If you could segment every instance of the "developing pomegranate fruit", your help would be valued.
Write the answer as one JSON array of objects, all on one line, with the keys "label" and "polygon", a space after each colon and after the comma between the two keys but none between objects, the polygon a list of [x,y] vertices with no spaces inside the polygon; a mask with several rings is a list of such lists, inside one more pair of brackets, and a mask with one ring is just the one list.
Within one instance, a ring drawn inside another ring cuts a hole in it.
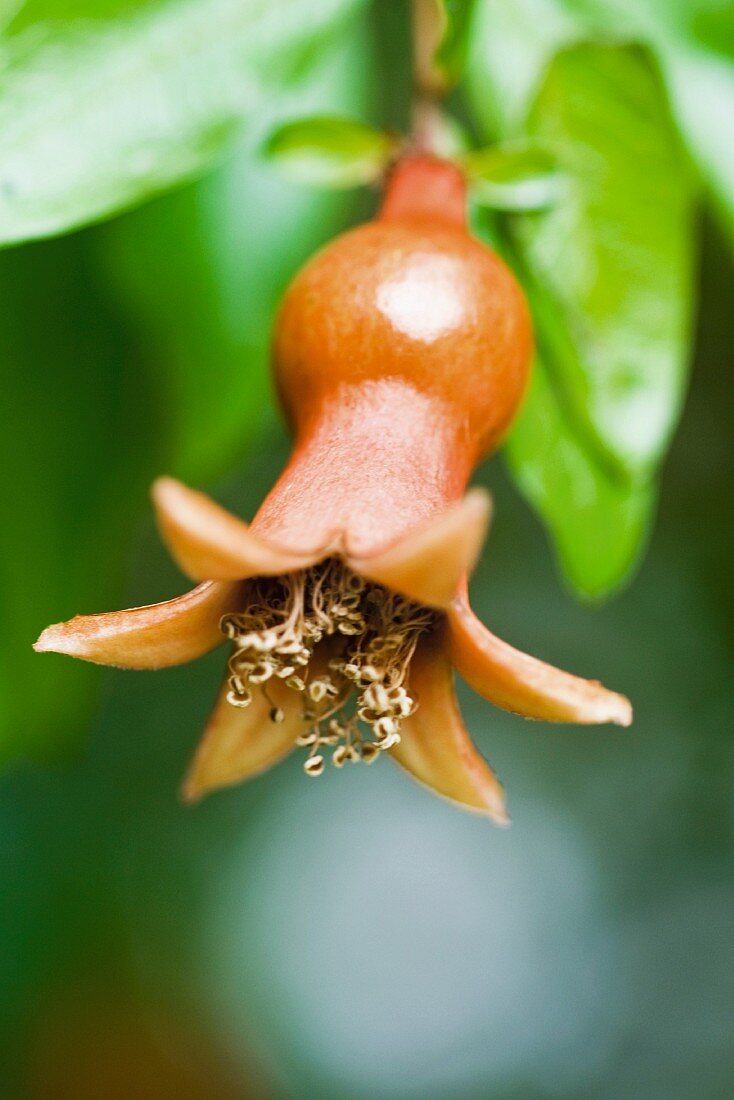
[{"label": "developing pomegranate fruit", "polygon": [[506,264],[467,232],[465,183],[457,167],[428,155],[405,156],[392,172],[378,218],[339,237],[304,265],[285,295],[275,328],[273,361],[278,394],[296,438],[290,461],[249,526],[203,495],[167,478],[155,483],[153,492],[161,533],[184,572],[200,585],[166,604],[78,618],[46,629],[35,647],[129,668],[159,668],[191,660],[227,640],[232,648],[225,683],[184,787],[187,799],[262,772],[298,745],[305,749],[305,771],[318,776],[329,758],[337,767],[387,754],[437,793],[502,823],[507,820],[502,788],[464,729],[455,699],[452,667],[488,701],[527,717],[558,721],[630,724],[629,701],[597,684],[554,669],[499,640],[475,618],[468,605],[466,582],[486,532],[490,501],[483,490],[464,491],[476,464],[496,447],[523,398],[532,356],[531,324],[522,292]]}]

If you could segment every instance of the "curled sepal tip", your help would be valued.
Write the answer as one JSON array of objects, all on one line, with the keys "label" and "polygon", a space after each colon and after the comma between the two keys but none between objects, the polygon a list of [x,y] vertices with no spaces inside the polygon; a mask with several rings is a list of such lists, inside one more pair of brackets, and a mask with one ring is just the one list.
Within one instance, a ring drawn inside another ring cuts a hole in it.
[{"label": "curled sepal tip", "polygon": [[491,514],[491,499],[485,490],[475,487],[449,509],[384,552],[371,557],[350,558],[349,564],[356,573],[429,607],[443,609],[450,605],[462,580],[475,564],[487,532]]},{"label": "curled sepal tip", "polygon": [[271,545],[253,533],[247,524],[220,506],[203,493],[191,489],[174,479],[163,476],[155,481],[152,492],[160,532],[175,561],[192,580],[230,581],[260,575],[269,576],[293,572],[309,567],[316,559],[314,555],[298,555]]},{"label": "curled sepal tip", "polygon": [[549,721],[588,724],[614,723],[625,727],[631,724],[633,716],[632,706],[626,697],[607,689],[597,681],[590,681],[560,670],[514,648],[491,633],[472,612],[464,596],[454,602],[448,613],[448,650],[450,658],[459,675],[479,694],[497,706],[525,717]]},{"label": "curled sepal tip", "polygon": [[34,646],[35,651],[62,653],[96,663],[132,669],[158,669],[188,662],[212,650],[224,640],[219,625],[222,615],[239,609],[240,585],[209,582],[201,585],[181,596],[165,602],[116,612],[76,617],[66,622],[52,625],[45,629]]},{"label": "curled sepal tip", "polygon": [[469,810],[489,817],[498,825],[507,826],[510,822],[506,809],[503,788],[495,774],[473,745],[463,724],[454,691],[452,671],[441,638],[432,637],[421,641],[411,664],[410,686],[418,705],[416,710],[402,724],[400,744],[390,750],[391,756],[416,779],[435,793]]}]

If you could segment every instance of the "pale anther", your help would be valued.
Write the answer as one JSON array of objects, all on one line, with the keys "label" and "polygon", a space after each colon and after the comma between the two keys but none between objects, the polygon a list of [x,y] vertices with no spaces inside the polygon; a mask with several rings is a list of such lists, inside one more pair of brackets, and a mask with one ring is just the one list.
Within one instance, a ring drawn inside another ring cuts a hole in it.
[{"label": "pale anther", "polygon": [[309,727],[295,742],[311,751],[304,765],[307,775],[322,774],[324,767],[323,749],[330,748],[333,765],[338,768],[351,761],[371,762],[400,741],[400,722],[411,714],[416,704],[409,692],[409,665],[421,634],[434,626],[437,614],[356,575],[337,559],[330,559],[304,572],[273,578],[256,578],[247,584],[244,612],[223,618],[221,631],[235,643],[229,664],[229,702],[241,708],[250,704],[252,690],[265,691],[272,722],[284,721],[283,709],[271,703],[266,686],[273,677],[301,697],[301,718]]},{"label": "pale anther", "polygon": [[320,755],[315,755],[307,759],[304,764],[304,769],[307,774],[311,776],[316,776],[321,774],[324,769],[324,758]]}]

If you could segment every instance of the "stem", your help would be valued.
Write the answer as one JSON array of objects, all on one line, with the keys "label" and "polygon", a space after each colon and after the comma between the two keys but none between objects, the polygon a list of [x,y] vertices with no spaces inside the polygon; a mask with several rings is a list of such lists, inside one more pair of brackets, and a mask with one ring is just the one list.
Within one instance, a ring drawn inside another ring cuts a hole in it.
[{"label": "stem", "polygon": [[413,88],[411,132],[407,147],[392,169],[387,180],[379,218],[383,221],[422,218],[466,228],[466,185],[463,173],[446,155],[446,123],[440,102],[447,89],[442,74],[433,60],[445,30],[445,15],[440,0],[412,0],[413,48]]},{"label": "stem", "polygon": [[444,17],[438,0],[412,0],[413,50],[413,64],[414,84],[417,98],[439,99],[445,90],[443,78],[433,60],[444,33]]},{"label": "stem", "polygon": [[445,16],[440,0],[411,0],[413,32],[413,88],[411,130],[409,139],[387,175],[379,217],[380,221],[427,220],[466,229],[467,219],[466,179],[463,172],[452,160],[446,149],[447,124],[439,102],[447,90],[442,74],[433,61],[445,30]]},{"label": "stem", "polygon": [[435,64],[434,57],[444,32],[444,17],[438,0],[412,0],[413,48],[413,79],[414,89],[411,113],[411,146],[415,152],[436,152],[440,137],[444,127],[440,105],[440,101],[446,89],[443,77]]}]

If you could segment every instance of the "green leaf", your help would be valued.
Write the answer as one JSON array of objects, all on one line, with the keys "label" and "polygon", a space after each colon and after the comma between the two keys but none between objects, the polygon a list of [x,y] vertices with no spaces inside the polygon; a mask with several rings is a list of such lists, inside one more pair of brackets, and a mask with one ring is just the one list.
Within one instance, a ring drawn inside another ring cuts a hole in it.
[{"label": "green leaf", "polygon": [[602,7],[605,25],[618,34],[621,27],[655,49],[664,73],[674,112],[686,144],[730,243],[734,247],[734,144],[731,138],[734,113],[734,5],[718,0],[648,0],[643,5],[631,0],[606,0]]},{"label": "green leaf", "polygon": [[564,573],[577,592],[590,601],[606,596],[621,586],[630,575],[646,541],[655,502],[654,484],[645,480],[632,484],[618,484],[593,462],[567,420],[545,364],[539,360],[535,364],[530,390],[505,448],[510,468],[519,486],[540,514],[552,535]]},{"label": "green leaf", "polygon": [[281,126],[270,136],[265,149],[266,155],[275,162],[285,175],[298,182],[336,189],[347,188],[374,182],[380,178],[395,148],[395,140],[388,135],[357,121],[341,118],[320,116],[300,119]]},{"label": "green leaf", "polygon": [[[580,591],[599,595],[629,573],[635,538],[640,551],[646,529],[644,510],[651,508],[653,479],[680,412],[687,376],[691,300],[692,188],[660,77],[648,54],[639,48],[585,45],[564,50],[554,59],[522,125],[506,123],[553,152],[565,181],[555,205],[541,213],[514,216],[506,229],[530,297],[547,384],[534,388],[527,413],[535,425],[532,432],[519,427],[510,442],[512,466],[520,484],[551,529],[567,573]],[[544,403],[549,421],[558,424],[541,452],[532,447]],[[584,466],[587,486],[593,486],[594,508],[579,508],[578,488]],[[604,555],[597,545],[598,531],[606,531]]]},{"label": "green leaf", "polygon": [[39,0],[24,5],[5,27],[0,38],[3,62],[0,84],[0,244],[58,233],[118,211],[203,171],[224,151],[234,135],[284,89],[295,88],[364,0],[293,0],[275,5],[266,0],[76,0],[60,5],[52,0]]},{"label": "green leaf", "polygon": [[515,136],[522,128],[527,108],[552,57],[561,47],[580,41],[596,40],[608,43],[634,41],[647,44],[654,51],[663,73],[676,120],[730,242],[734,245],[734,144],[728,139],[734,107],[734,6],[715,0],[599,0],[591,4],[578,4],[569,0],[516,0],[511,4],[499,4],[492,0],[478,0],[468,64],[470,93],[483,119],[488,136]]},{"label": "green leaf", "polygon": [[681,406],[688,366],[691,295],[692,196],[688,171],[668,110],[664,89],[647,53],[634,48],[581,46],[562,52],[552,65],[526,124],[530,136],[552,148],[569,183],[560,201],[545,213],[516,220],[515,237],[534,283],[551,302],[556,321],[561,322],[571,339],[553,363],[554,377],[585,428],[597,436],[601,454],[629,478],[651,473],[665,450]]},{"label": "green leaf", "polygon": [[457,83],[461,77],[465,66],[469,45],[472,17],[476,0],[439,0],[445,22],[445,28],[434,59],[434,63],[444,79],[447,86],[451,87]]},{"label": "green leaf", "polygon": [[541,147],[522,143],[509,143],[474,151],[465,157],[463,163],[472,183],[473,194],[480,203],[496,210],[513,211],[529,211],[543,209],[553,204],[560,197],[563,185],[563,177],[558,170],[555,158],[549,151]]}]

